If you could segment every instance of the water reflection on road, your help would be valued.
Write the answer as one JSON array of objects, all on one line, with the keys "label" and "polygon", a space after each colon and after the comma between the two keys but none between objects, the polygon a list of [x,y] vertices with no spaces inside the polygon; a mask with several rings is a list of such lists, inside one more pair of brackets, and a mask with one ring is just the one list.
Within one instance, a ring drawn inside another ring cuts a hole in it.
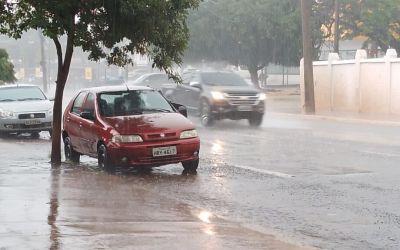
[{"label": "water reflection on road", "polygon": [[[185,202],[187,196],[210,201],[210,197],[199,195],[200,189],[219,187],[218,192],[228,192],[225,185],[221,185],[223,178],[223,173],[212,180],[206,171],[197,175],[188,175],[183,173],[180,164],[155,169],[151,171],[139,171],[135,169],[121,170],[114,174],[108,173],[98,168],[96,160],[83,156],[80,164],[65,163],[55,169],[49,164],[50,142],[43,133],[39,139],[26,136],[0,138],[0,158],[4,159],[0,171],[0,248],[13,249],[142,249],[264,249],[266,245],[277,246],[276,249],[298,249],[292,245],[277,240],[272,236],[262,234],[216,216],[206,208],[192,203]],[[213,195],[217,200],[218,194]]]}]

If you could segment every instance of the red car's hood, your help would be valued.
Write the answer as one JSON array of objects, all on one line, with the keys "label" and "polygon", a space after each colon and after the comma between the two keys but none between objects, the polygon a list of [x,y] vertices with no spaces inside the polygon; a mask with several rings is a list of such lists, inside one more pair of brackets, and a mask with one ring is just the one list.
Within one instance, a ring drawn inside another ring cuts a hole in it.
[{"label": "red car's hood", "polygon": [[104,118],[105,123],[106,122],[122,135],[142,134],[155,133],[176,132],[185,130],[194,129],[194,125],[185,117],[178,113],[156,113],[152,114],[148,114],[128,116],[110,117]]}]

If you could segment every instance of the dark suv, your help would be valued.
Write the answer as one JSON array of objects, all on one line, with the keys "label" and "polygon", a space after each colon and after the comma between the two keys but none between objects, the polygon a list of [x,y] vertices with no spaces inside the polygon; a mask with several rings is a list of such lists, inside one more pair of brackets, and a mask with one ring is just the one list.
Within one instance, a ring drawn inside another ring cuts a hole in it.
[{"label": "dark suv", "polygon": [[239,120],[240,119],[248,119],[250,126],[260,126],[263,119],[265,94],[249,84],[240,76],[232,72],[223,72],[211,71],[209,72],[199,71],[184,73],[182,77],[183,84],[179,84],[176,88],[165,93],[167,98],[175,102],[184,104],[188,109],[195,110],[200,115],[203,125],[208,126],[213,125],[216,120],[225,119]]}]

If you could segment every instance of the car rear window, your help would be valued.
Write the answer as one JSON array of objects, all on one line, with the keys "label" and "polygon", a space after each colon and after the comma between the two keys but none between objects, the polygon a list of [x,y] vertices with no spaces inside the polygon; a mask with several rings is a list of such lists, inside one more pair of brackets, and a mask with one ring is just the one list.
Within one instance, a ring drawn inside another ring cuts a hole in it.
[{"label": "car rear window", "polygon": [[20,101],[39,100],[45,100],[46,98],[42,91],[37,87],[31,86],[33,87],[14,87],[0,88],[0,102],[15,101]]},{"label": "car rear window", "polygon": [[175,112],[171,106],[168,102],[158,91],[150,90],[136,90],[134,91],[112,92],[108,92],[102,93],[98,95],[98,102],[100,113],[101,115],[106,117],[117,116],[123,116],[143,114],[147,113],[168,112]]},{"label": "car rear window", "polygon": [[246,86],[248,85],[244,79],[238,75],[237,75],[233,73],[225,72],[203,72],[205,73],[201,73],[201,77],[204,84],[214,86]]}]

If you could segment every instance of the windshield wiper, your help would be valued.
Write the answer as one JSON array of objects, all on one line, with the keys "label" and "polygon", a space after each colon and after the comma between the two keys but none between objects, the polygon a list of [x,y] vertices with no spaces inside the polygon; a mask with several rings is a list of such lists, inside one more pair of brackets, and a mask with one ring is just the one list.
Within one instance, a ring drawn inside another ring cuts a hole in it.
[{"label": "windshield wiper", "polygon": [[8,102],[15,101],[17,100],[11,99],[1,99],[0,102]]},{"label": "windshield wiper", "polygon": [[18,101],[22,101],[33,100],[44,100],[40,98],[21,98],[23,99],[18,99]]},{"label": "windshield wiper", "polygon": [[148,109],[142,109],[142,111],[147,112],[145,111],[150,112],[159,112],[168,113],[172,112],[171,110],[159,108],[150,108]]}]

